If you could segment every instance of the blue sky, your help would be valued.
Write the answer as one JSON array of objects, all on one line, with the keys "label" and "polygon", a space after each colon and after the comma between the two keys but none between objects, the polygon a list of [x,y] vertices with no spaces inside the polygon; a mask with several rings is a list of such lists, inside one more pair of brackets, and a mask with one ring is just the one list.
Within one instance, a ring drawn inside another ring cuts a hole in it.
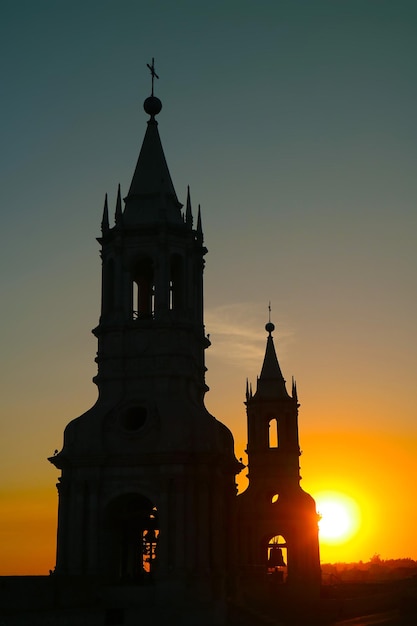
[{"label": "blue sky", "polygon": [[[206,326],[213,344],[207,354],[208,407],[234,431],[239,457],[245,445],[244,389],[247,376],[254,382],[261,367],[266,337],[267,305],[271,299],[277,349],[286,380],[296,374],[302,406],[300,417],[301,439],[311,443],[305,450],[305,483],[308,488],[308,472],[314,473],[314,443],[323,431],[337,438],[347,431],[368,437],[404,435],[417,453],[416,320],[416,111],[417,3],[380,0],[174,2],[2,0],[0,27],[2,89],[0,194],[2,210],[0,281],[2,285],[2,427],[4,488],[54,484],[55,477],[44,458],[61,445],[63,426],[94,403],[95,340],[90,331],[98,320],[100,295],[99,229],[105,192],[114,208],[118,182],[127,193],[147,122],[141,105],[151,88],[146,64],[154,57],[159,77],[154,90],[163,102],[159,129],[177,195],[184,202],[189,183],[195,212],[201,202],[208,255],[205,286]],[[396,480],[405,479],[400,465]],[[352,458],[346,450],[345,468]]]}]

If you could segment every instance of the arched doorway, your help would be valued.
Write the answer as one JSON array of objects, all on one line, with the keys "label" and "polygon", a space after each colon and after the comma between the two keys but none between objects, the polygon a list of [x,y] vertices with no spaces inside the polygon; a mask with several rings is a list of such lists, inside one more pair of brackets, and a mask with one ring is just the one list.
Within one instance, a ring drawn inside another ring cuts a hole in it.
[{"label": "arched doorway", "polygon": [[157,549],[159,534],[158,511],[150,500],[141,494],[127,494],[118,497],[111,501],[106,510],[105,519],[105,533],[107,537],[106,546],[107,554],[105,560],[107,564],[107,573],[113,578],[124,580],[132,580],[145,583],[150,582],[157,562]]}]

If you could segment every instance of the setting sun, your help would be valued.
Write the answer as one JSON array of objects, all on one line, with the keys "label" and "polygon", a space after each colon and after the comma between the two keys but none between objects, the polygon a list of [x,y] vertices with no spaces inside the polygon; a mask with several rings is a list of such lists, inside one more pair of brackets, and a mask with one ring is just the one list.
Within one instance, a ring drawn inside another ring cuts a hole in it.
[{"label": "setting sun", "polygon": [[322,492],[316,495],[317,510],[321,518],[319,522],[319,534],[321,543],[334,544],[343,543],[351,539],[358,531],[360,526],[361,518],[359,506],[352,498],[341,493],[327,491],[329,492]]}]

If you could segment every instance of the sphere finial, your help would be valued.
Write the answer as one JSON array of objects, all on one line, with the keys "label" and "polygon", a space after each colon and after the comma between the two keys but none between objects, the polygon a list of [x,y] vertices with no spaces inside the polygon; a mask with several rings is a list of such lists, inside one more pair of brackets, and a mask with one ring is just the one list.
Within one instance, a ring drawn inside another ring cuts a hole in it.
[{"label": "sphere finial", "polygon": [[272,322],[268,322],[265,326],[265,330],[271,335],[271,333],[275,330],[275,326]]},{"label": "sphere finial", "polygon": [[152,118],[160,112],[162,108],[162,104],[159,98],[158,98],[154,96],[149,96],[151,97],[146,98],[143,105],[145,112],[149,114]]}]

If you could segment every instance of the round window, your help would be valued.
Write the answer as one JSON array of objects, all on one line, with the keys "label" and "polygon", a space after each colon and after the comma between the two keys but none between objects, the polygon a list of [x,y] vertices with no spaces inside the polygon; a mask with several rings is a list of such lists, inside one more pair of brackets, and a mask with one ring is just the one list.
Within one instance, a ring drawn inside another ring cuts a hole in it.
[{"label": "round window", "polygon": [[146,407],[138,406],[128,408],[123,414],[122,417],[122,424],[125,429],[129,431],[137,431],[145,424],[147,416],[147,412]]}]

